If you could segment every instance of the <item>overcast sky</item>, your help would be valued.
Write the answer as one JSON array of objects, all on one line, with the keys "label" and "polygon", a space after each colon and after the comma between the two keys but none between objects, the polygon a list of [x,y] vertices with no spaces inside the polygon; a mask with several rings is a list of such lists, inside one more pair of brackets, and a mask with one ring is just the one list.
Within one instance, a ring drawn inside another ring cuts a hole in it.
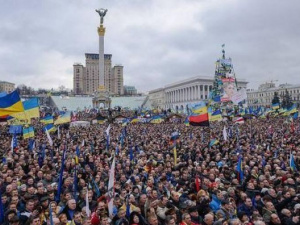
[{"label": "overcast sky", "polygon": [[108,0],[104,1],[94,0],[1,0],[0,15],[0,80],[10,81],[18,85],[22,83],[37,88],[56,88],[62,84],[71,89],[73,85],[73,66],[75,62],[85,63],[84,53],[98,53],[98,40],[97,27],[99,23],[99,17],[94,9],[107,7],[108,11],[104,21],[106,27],[105,46],[105,53],[112,54],[113,64],[122,64],[124,68],[124,84],[136,86],[139,91],[148,91],[181,80],[197,76],[214,76],[215,61],[221,56],[221,45],[225,43],[226,55],[232,58],[237,79],[242,78],[249,81],[248,88],[255,88],[261,83],[270,80],[278,80],[277,84],[288,82],[300,84],[300,21],[299,17],[300,1],[296,0],[283,1],[279,0]]}]

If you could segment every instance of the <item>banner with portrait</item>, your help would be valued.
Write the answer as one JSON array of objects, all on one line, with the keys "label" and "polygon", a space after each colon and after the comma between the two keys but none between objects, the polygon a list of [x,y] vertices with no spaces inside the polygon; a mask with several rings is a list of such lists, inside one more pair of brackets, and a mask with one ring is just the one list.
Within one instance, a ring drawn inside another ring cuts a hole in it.
[{"label": "banner with portrait", "polygon": [[223,78],[222,81],[222,91],[221,102],[230,102],[232,97],[233,96],[234,96],[237,91],[235,80],[233,77],[229,77],[227,78]]}]

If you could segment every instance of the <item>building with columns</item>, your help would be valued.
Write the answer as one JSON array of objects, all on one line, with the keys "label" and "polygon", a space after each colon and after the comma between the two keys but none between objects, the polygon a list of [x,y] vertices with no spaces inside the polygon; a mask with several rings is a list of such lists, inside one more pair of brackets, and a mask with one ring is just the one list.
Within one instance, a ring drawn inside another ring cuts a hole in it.
[{"label": "building with columns", "polygon": [[[212,91],[214,79],[215,78],[203,76],[198,76],[164,86],[165,87],[149,91],[149,98],[150,104],[153,108],[170,109],[168,108],[175,109],[184,109],[188,105],[192,103],[196,103],[200,101],[208,101],[210,91]],[[241,88],[246,88],[248,82],[242,79],[238,79],[237,85],[239,90]]]}]

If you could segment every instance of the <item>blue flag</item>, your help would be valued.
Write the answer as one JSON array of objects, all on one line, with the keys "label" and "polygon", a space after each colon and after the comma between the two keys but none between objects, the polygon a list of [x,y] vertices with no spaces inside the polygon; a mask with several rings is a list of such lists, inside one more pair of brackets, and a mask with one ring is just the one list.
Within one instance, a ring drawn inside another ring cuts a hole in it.
[{"label": "blue flag", "polygon": [[242,182],[243,180],[243,173],[242,162],[242,158],[243,157],[239,156],[238,163],[236,169],[238,173],[239,177],[238,175],[239,179],[239,181]]},{"label": "blue flag", "polygon": [[65,157],[66,153],[66,149],[64,149],[63,152],[61,166],[59,177],[58,188],[56,198],[56,202],[59,202],[60,201],[60,197],[62,190],[63,173],[64,169]]},{"label": "blue flag", "polygon": [[[2,200],[0,202],[0,224],[3,224],[4,222],[5,217],[4,214],[4,208],[2,202]],[[2,195],[1,190],[0,191],[0,199],[2,199]]]},{"label": "blue flag", "polygon": [[29,152],[30,150],[32,152],[34,146],[35,140],[31,138],[29,138],[28,145]]},{"label": "blue flag", "polygon": [[292,153],[290,153],[290,167],[293,172],[296,172],[297,170],[295,162],[294,157]]},{"label": "blue flag", "polygon": [[266,165],[265,155],[264,157],[263,155],[262,160],[262,167],[264,168]]},{"label": "blue flag", "polygon": [[49,208],[50,218],[50,225],[54,225],[52,211],[51,204],[49,204]]},{"label": "blue flag", "polygon": [[78,182],[77,173],[77,169],[75,165],[74,174],[74,187],[73,185],[74,189],[74,197],[77,202],[78,196],[77,194],[78,190]]},{"label": "blue flag", "polygon": [[133,153],[132,146],[130,146],[129,154],[130,158],[130,162],[131,161],[134,159]]},{"label": "blue flag", "polygon": [[293,114],[293,119],[297,119],[298,117],[298,112],[297,112]]},{"label": "blue flag", "polygon": [[116,147],[116,155],[120,154],[119,153],[119,149],[117,145]]},{"label": "blue flag", "polygon": [[95,192],[97,196],[97,198],[101,196],[101,193],[99,188],[93,177],[92,178],[92,182],[95,189]]},{"label": "blue flag", "polygon": [[13,148],[14,150],[17,146],[18,145],[16,133],[14,133],[13,136]]},{"label": "blue flag", "polygon": [[129,200],[127,200],[126,207],[126,217],[129,218],[130,216],[130,207]]}]

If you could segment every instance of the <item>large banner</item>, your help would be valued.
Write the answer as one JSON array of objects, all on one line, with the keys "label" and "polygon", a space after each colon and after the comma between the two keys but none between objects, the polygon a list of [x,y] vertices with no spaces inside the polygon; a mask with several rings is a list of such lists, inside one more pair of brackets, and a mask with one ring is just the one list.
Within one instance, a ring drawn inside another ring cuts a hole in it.
[{"label": "large banner", "polygon": [[236,94],[237,90],[236,89],[235,79],[232,77],[222,78],[223,87],[222,90],[221,102],[227,102],[232,101],[232,97]]},{"label": "large banner", "polygon": [[243,88],[241,89],[234,94],[231,98],[231,100],[234,104],[238,105],[238,103],[239,103],[246,99],[247,97],[246,90],[247,89]]}]

